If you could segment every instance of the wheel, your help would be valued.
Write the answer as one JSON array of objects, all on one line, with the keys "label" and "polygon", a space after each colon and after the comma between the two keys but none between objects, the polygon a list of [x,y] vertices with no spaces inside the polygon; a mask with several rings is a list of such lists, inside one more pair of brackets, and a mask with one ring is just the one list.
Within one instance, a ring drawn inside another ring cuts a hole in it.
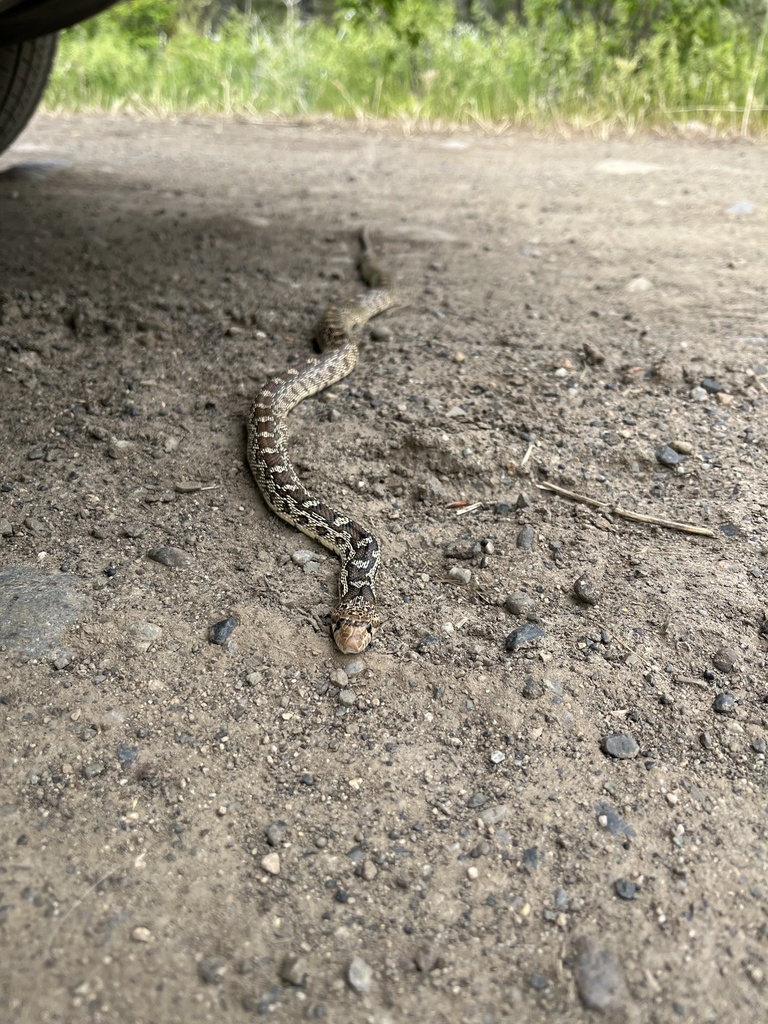
[{"label": "wheel", "polygon": [[6,149],[23,129],[33,114],[46,86],[55,55],[57,39],[56,35],[49,35],[0,47],[0,152]]}]

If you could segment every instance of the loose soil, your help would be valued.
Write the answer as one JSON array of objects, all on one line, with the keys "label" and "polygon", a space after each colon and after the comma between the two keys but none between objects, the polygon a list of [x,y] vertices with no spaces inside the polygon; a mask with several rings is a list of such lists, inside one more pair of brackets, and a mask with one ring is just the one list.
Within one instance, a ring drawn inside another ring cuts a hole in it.
[{"label": "loose soil", "polygon": [[[95,117],[40,117],[3,159],[0,179],[1,563],[7,570],[0,680],[0,996],[15,1023],[325,1021],[568,1022],[602,1019],[632,1022],[763,1022],[768,998],[768,846],[766,642],[768,282],[764,143],[648,138],[635,142],[423,134],[342,126],[143,121]],[[355,374],[291,414],[291,452],[307,486],[371,527],[382,541],[381,631],[362,658],[340,656],[327,634],[339,566],[334,556],[267,512],[244,461],[244,420],[259,382],[306,357],[316,316],[328,302],[356,294],[354,231],[364,222],[399,284],[399,305],[366,329]],[[38,611],[34,642],[14,632],[10,580],[26,579],[28,601],[68,599],[63,621]],[[613,507],[710,529],[708,537],[624,519]],[[606,504],[594,508],[539,488],[552,483]],[[211,626],[233,616],[238,623],[225,645],[211,643]],[[606,736],[625,738],[626,760],[602,752]],[[148,557],[165,546],[178,568]],[[523,643],[511,652],[506,638],[524,626]]]}]

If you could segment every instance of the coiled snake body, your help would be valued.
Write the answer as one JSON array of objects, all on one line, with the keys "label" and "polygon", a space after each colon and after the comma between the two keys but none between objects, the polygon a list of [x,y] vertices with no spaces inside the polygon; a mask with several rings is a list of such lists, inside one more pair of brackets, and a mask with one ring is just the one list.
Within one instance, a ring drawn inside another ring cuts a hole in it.
[{"label": "coiled snake body", "polygon": [[351,332],[392,305],[395,300],[393,280],[375,263],[367,231],[360,231],[359,274],[369,288],[357,300],[327,309],[316,327],[315,336],[321,355],[307,360],[268,381],[259,393],[251,408],[248,421],[248,460],[256,481],[267,504],[278,516],[333,551],[340,557],[339,598],[331,617],[332,634],[339,650],[345,653],[359,653],[367,648],[380,621],[377,613],[374,584],[380,558],[378,540],[361,526],[308,492],[298,477],[288,455],[286,441],[286,420],[289,413],[300,401],[321,391],[348,375],[356,365],[359,347]]}]

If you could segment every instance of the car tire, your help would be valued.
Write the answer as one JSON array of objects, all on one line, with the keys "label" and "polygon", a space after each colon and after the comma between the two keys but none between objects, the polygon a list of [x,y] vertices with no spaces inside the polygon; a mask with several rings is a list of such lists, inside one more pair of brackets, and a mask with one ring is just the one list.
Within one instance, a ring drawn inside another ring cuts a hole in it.
[{"label": "car tire", "polygon": [[0,47],[0,152],[8,148],[29,121],[37,106],[46,87],[56,52],[57,36],[53,34]]}]

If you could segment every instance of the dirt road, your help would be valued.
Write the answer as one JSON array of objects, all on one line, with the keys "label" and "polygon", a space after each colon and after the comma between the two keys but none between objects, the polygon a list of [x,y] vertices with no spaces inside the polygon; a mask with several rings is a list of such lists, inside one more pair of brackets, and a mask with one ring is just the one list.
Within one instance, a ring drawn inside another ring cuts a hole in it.
[{"label": "dirt road", "polygon": [[[521,135],[402,135],[336,126],[267,126],[41,117],[2,160],[0,180],[0,451],[0,997],[14,1022],[42,1024],[327,1020],[338,1023],[589,1021],[732,1023],[763,1022],[768,995],[768,683],[766,665],[768,303],[766,146],[742,142],[538,140]],[[362,658],[338,655],[327,633],[337,580],[336,558],[266,512],[244,461],[244,418],[260,381],[305,357],[317,312],[356,290],[354,232],[364,222],[399,283],[399,305],[366,331],[356,374],[291,415],[291,451],[306,485],[372,527],[382,542],[382,631]],[[699,526],[702,535],[629,519],[622,512]],[[211,643],[213,625],[238,620],[226,643]],[[595,500],[592,506],[541,488],[550,484]]]}]

